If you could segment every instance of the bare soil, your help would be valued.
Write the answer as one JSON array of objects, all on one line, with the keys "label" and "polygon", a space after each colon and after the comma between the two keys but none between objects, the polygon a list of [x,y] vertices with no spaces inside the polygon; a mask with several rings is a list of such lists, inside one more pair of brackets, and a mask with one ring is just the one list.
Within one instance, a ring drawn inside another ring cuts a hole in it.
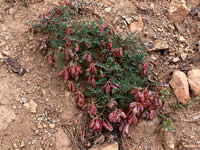
[{"label": "bare soil", "polygon": [[[150,122],[140,121],[138,125],[130,127],[130,134],[127,138],[120,140],[117,135],[104,133],[104,135],[87,133],[86,122],[88,121],[86,116],[76,107],[72,94],[67,91],[63,82],[58,76],[58,71],[49,66],[46,59],[37,48],[37,38],[32,35],[28,32],[31,24],[38,20],[39,14],[44,13],[48,8],[58,4],[59,0],[27,1],[28,7],[25,7],[23,2],[19,0],[14,3],[4,0],[0,0],[0,54],[4,53],[16,59],[25,67],[27,71],[23,76],[13,73],[2,60],[0,63],[0,145],[0,150],[11,150],[15,149],[30,150],[67,150],[78,149],[82,150],[87,149],[98,143],[102,144],[115,140],[120,143],[120,149],[129,150],[152,150],[173,149],[173,143],[176,150],[196,150],[200,149],[200,103],[199,98],[195,98],[186,106],[180,105],[180,110],[172,91],[170,97],[166,99],[162,110],[162,114],[172,119],[174,131],[163,131],[162,121],[159,117]],[[83,8],[95,14],[111,25],[115,31],[125,35],[130,32],[129,26],[127,22],[127,18],[132,17],[136,19],[141,16],[144,24],[144,28],[142,32],[138,34],[141,38],[148,46],[154,43],[154,39],[163,39],[168,41],[171,49],[168,51],[148,52],[147,61],[152,71],[151,80],[159,85],[164,84],[169,82],[171,73],[176,69],[180,69],[187,73],[191,68],[200,67],[200,56],[197,42],[200,40],[200,21],[189,13],[184,22],[178,25],[176,25],[168,19],[167,13],[169,8],[169,1],[165,0],[147,0],[142,1],[136,0],[95,0],[91,1],[85,1]],[[199,7],[200,3],[198,0],[187,0],[188,10]],[[180,36],[184,36],[187,42],[181,42],[176,39]],[[183,60],[181,56],[184,52],[188,57]],[[190,51],[179,51],[189,46]],[[176,57],[180,58],[178,62],[173,61]]]}]

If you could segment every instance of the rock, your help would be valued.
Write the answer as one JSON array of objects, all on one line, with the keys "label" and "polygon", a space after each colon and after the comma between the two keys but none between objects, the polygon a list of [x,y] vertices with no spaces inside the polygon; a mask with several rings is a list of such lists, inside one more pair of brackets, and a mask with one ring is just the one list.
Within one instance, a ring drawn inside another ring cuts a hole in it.
[{"label": "rock", "polygon": [[154,44],[154,47],[148,50],[149,51],[153,51],[164,50],[169,49],[169,46],[167,41],[156,40]]},{"label": "rock", "polygon": [[0,107],[0,115],[1,113],[0,118],[0,131],[5,130],[11,122],[15,120],[16,118],[16,116],[14,112],[12,111],[14,110],[12,110],[6,106],[2,105]]},{"label": "rock", "polygon": [[28,103],[23,104],[23,106],[24,106],[32,112],[30,113],[36,113],[37,111],[37,105],[38,107],[37,103],[36,103],[32,100]]},{"label": "rock", "polygon": [[88,150],[118,150],[119,148],[119,146],[117,142],[113,142],[115,143],[108,144],[104,144],[100,146],[95,146]]},{"label": "rock", "polygon": [[53,127],[54,129],[56,125],[52,123],[48,125],[50,126],[49,127],[53,129]]},{"label": "rock", "polygon": [[185,53],[181,53],[181,57],[183,61],[187,58],[187,54]]},{"label": "rock", "polygon": [[160,121],[158,117],[156,117],[152,120],[148,120],[150,121],[144,120],[139,120],[138,124],[135,126],[130,126],[129,129],[129,136],[133,138],[136,137],[140,138],[146,136],[144,137],[148,136],[152,136],[153,135],[155,131],[158,127],[160,123]]},{"label": "rock", "polygon": [[170,2],[169,13],[169,19],[174,21],[175,22],[182,22],[185,18],[187,14],[187,8],[185,0],[173,0]]},{"label": "rock", "polygon": [[182,42],[185,43],[183,42],[187,43],[185,38],[183,36],[179,36],[178,41],[180,42]]},{"label": "rock", "polygon": [[188,104],[187,103],[190,98],[189,91],[189,87],[187,77],[185,73],[181,71],[174,71],[172,78],[170,82],[171,87],[172,87],[175,94],[178,100],[184,104]]},{"label": "rock", "polygon": [[2,47],[6,45],[6,42],[5,41],[1,41],[0,43],[0,47]]},{"label": "rock", "polygon": [[188,72],[188,80],[190,87],[192,90],[194,94],[195,95],[199,95],[200,93],[200,69],[192,69],[192,70]]},{"label": "rock", "polygon": [[62,129],[58,129],[58,130],[55,135],[56,139],[56,148],[59,150],[72,150],[72,148],[70,146],[70,140],[68,136],[66,135]]},{"label": "rock", "polygon": [[175,57],[174,59],[173,57],[173,62],[176,63],[180,61],[181,60],[177,57]]},{"label": "rock", "polygon": [[121,17],[126,20],[127,24],[132,24],[130,23],[134,20],[132,18],[124,16]]},{"label": "rock", "polygon": [[175,148],[175,139],[172,133],[173,132],[165,132],[163,136],[163,140],[165,141],[163,141],[165,149],[168,150],[174,150]]},{"label": "rock", "polygon": [[10,55],[10,51],[4,50],[3,49],[2,54],[5,56],[9,56]]},{"label": "rock", "polygon": [[109,8],[105,8],[104,10],[106,13],[110,13],[111,11],[111,7],[107,7]]},{"label": "rock", "polygon": [[144,27],[144,24],[142,20],[142,17],[140,17],[138,21],[135,21],[130,24],[130,31],[133,32],[137,32],[135,33],[139,32],[143,32],[142,31]]},{"label": "rock", "polygon": [[4,57],[0,52],[0,61],[3,61]]}]

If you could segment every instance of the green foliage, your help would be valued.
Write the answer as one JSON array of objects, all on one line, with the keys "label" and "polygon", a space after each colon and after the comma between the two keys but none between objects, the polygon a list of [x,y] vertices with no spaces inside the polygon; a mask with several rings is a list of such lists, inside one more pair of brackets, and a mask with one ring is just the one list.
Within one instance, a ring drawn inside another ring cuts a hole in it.
[{"label": "green foliage", "polygon": [[[142,67],[144,59],[143,46],[134,35],[128,35],[125,39],[119,34],[114,34],[112,30],[107,24],[103,24],[101,20],[89,22],[90,21],[82,21],[83,19],[77,14],[75,9],[69,6],[60,6],[52,9],[42,16],[39,24],[33,25],[34,32],[39,32],[48,35],[47,46],[53,48],[53,54],[58,56],[58,60],[52,60],[59,64],[60,70],[66,69],[71,76],[70,66],[80,66],[82,71],[81,73],[76,76],[84,88],[84,94],[90,101],[87,103],[95,103],[99,112],[100,113],[107,108],[106,105],[112,98],[118,103],[117,108],[123,108],[127,107],[129,103],[133,101],[133,96],[130,95],[130,92],[133,88],[144,87],[149,84],[145,74],[142,73]],[[102,88],[108,82],[112,85],[119,85],[119,88],[112,88],[110,92],[103,91]],[[87,72],[87,69],[90,68],[92,63],[96,63],[96,67],[97,73]],[[84,60],[84,56],[88,53],[91,54],[92,61]],[[95,81],[95,87],[91,80],[86,85],[85,81],[89,80],[89,77],[93,77]],[[75,49],[78,44],[79,50],[75,52]],[[64,59],[69,56],[69,60]],[[69,80],[74,80],[70,76]],[[69,45],[65,44],[70,41]],[[69,33],[67,36],[67,29]],[[103,73],[104,77],[101,77]]]},{"label": "green foliage", "polygon": [[162,121],[162,129],[166,131],[173,131],[176,129],[174,128],[173,127],[173,122],[171,118],[166,116],[162,114],[159,114],[160,117]]},{"label": "green foliage", "polygon": [[171,94],[171,89],[169,85],[166,87],[162,90],[161,90],[160,94],[161,94],[160,98],[163,102],[164,101],[170,98]]}]

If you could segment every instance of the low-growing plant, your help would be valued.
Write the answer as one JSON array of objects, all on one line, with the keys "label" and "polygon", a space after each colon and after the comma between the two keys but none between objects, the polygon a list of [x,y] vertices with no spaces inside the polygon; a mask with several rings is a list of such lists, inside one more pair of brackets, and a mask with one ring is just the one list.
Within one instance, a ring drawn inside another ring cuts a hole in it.
[{"label": "low-growing plant", "polygon": [[171,118],[166,116],[162,114],[159,114],[160,117],[162,121],[162,130],[169,131],[173,131],[176,129],[174,128],[173,127],[173,122]]},{"label": "low-growing plant", "polygon": [[40,41],[39,46],[40,50],[45,53],[51,49],[48,54],[48,63],[51,65],[58,64],[58,68],[60,71],[59,76],[65,81],[67,90],[75,92],[75,99],[78,107],[88,113],[92,119],[88,127],[93,131],[101,131],[104,129],[112,132],[115,125],[119,130],[125,136],[128,132],[128,128],[130,124],[136,124],[139,118],[150,120],[154,118],[158,109],[161,107],[162,103],[156,93],[150,91],[146,88],[149,84],[147,79],[148,73],[148,66],[143,62],[144,60],[143,46],[134,35],[129,35],[124,39],[120,34],[116,34],[109,25],[103,23],[99,20],[90,22],[85,20],[78,15],[76,10],[71,6],[70,2],[65,0],[64,6],[58,6],[52,9],[48,9],[46,13],[40,16],[40,24],[33,25],[32,32],[39,32],[44,34],[44,39]]},{"label": "low-growing plant", "polygon": [[166,85],[160,92],[160,98],[163,102],[164,101],[170,98],[171,94],[171,89],[169,85]]}]

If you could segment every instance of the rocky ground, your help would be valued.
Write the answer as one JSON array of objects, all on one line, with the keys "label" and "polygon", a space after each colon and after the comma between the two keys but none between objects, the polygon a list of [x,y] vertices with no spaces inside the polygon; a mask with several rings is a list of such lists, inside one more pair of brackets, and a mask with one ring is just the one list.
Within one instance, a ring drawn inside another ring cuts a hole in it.
[{"label": "rocky ground", "polygon": [[[36,47],[37,39],[28,32],[31,24],[38,20],[39,14],[45,12],[48,8],[58,4],[59,0],[46,0],[42,1],[26,0],[28,1],[1,0],[0,5],[0,92],[0,150],[73,150],[79,149],[104,150],[150,150],[160,150],[164,149],[169,150],[196,150],[200,149],[200,103],[199,99],[200,83],[200,53],[200,0],[194,0],[103,0],[84,1],[83,8],[92,12],[98,16],[102,17],[104,21],[110,24],[115,31],[124,34],[134,32],[145,42],[147,55],[146,60],[148,63],[152,73],[150,80],[159,85],[163,85],[170,84],[173,89],[166,91],[172,95],[167,96],[163,96],[164,106],[161,112],[164,117],[158,117],[152,121],[140,121],[138,125],[130,128],[129,136],[127,138],[120,140],[113,135],[102,134],[97,136],[97,139],[91,142],[86,135],[84,126],[88,119],[76,108],[72,95],[67,92],[63,83],[58,77],[57,71],[52,69]],[[8,56],[15,58],[23,65],[26,70],[25,75],[20,75],[13,73],[12,69],[2,60]]]}]

